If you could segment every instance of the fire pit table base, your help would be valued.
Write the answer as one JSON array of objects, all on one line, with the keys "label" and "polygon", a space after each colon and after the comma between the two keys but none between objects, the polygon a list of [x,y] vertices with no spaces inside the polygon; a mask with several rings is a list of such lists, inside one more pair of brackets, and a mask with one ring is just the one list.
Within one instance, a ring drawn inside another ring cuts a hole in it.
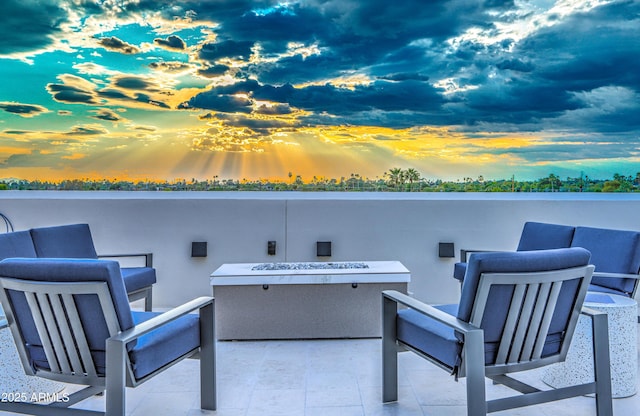
[{"label": "fire pit table base", "polygon": [[[406,293],[410,275],[407,269],[399,262],[363,262],[367,268],[320,268],[255,270],[256,264],[225,264],[213,273],[211,281],[215,298],[216,332],[218,340],[295,339],[358,338],[373,338],[381,336],[381,291],[391,289]],[[305,263],[315,265],[320,263]]]}]

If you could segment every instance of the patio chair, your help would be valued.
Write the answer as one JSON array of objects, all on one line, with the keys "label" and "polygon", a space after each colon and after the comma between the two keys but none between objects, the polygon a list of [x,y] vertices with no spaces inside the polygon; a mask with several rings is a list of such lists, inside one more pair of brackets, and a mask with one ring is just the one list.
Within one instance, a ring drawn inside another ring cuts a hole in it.
[{"label": "patio chair", "polygon": [[588,227],[576,227],[571,246],[576,247],[583,247],[591,252],[591,263],[596,266],[589,289],[590,292],[601,292],[620,295],[626,297],[635,298],[640,277],[640,232],[634,231],[607,229]]},{"label": "patio chair", "polygon": [[106,416],[125,415],[125,387],[136,387],[183,359],[199,356],[201,409],[216,409],[214,318],[213,298],[204,297],[193,300],[164,313],[131,311],[118,264],[111,260],[81,259],[12,258],[0,261],[0,298],[26,374],[64,382],[87,386],[63,400],[49,405],[19,402],[0,403],[0,411],[45,415],[78,414],[96,414],[92,411],[67,407],[106,390]]},{"label": "patio chair", "polygon": [[[595,382],[552,390],[539,390],[507,374],[537,368],[565,360],[594,267],[589,264],[589,252],[581,248],[566,248],[539,251],[478,253],[471,255],[459,305],[429,306],[401,293],[390,291],[383,292],[383,402],[397,401],[397,347],[405,347],[459,377],[466,377],[467,415],[478,416],[493,412],[595,393],[597,414],[601,416],[612,415],[611,383],[609,363],[607,316],[601,312],[582,310],[593,320],[593,333]],[[486,401],[485,377],[523,394]]]},{"label": "patio chair", "polygon": [[152,253],[116,254],[104,254],[98,255],[94,246],[92,235],[88,224],[69,224],[69,225],[35,228],[29,230],[37,257],[50,258],[86,258],[90,259],[103,258],[115,258],[136,257],[144,259],[144,267],[122,267],[121,271],[130,303],[144,298],[146,311],[152,311],[152,286],[157,282],[156,272],[152,265]]},{"label": "patio chair", "polygon": [[[558,224],[535,222],[530,221],[524,224],[516,251],[525,251],[564,248],[570,247],[575,228],[572,226]],[[473,253],[484,252],[488,252],[488,250],[470,249],[462,249],[460,252],[460,261],[454,265],[454,278],[460,281],[463,280],[466,270],[468,256]]]}]

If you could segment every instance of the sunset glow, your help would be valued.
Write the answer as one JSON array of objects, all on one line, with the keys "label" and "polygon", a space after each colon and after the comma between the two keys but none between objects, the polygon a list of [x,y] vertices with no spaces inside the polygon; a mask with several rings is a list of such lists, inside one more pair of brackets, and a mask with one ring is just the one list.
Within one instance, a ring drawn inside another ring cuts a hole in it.
[{"label": "sunset glow", "polygon": [[304,177],[380,177],[391,168],[414,168],[424,177],[446,179],[473,177],[529,179],[548,175],[606,177],[615,173],[634,174],[640,169],[640,3],[636,1],[399,1],[300,1],[286,2],[249,0],[183,1],[39,1],[7,0],[0,3],[0,153],[0,178],[53,180],[114,178],[168,180],[179,178],[286,179],[290,173]]}]

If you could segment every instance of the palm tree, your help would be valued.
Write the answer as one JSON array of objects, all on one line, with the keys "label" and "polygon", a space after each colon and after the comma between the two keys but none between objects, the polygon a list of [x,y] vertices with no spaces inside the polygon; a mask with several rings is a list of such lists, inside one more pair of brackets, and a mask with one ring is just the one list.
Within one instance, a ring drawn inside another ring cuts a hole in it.
[{"label": "palm tree", "polygon": [[419,181],[420,179],[420,175],[418,171],[412,168],[408,168],[404,173],[404,178],[409,181],[410,187],[410,191],[413,187],[413,183]]},{"label": "palm tree", "polygon": [[404,176],[403,172],[401,168],[393,168],[388,171],[388,172],[384,174],[389,177],[389,181],[391,186],[397,189],[401,183],[404,183]]}]

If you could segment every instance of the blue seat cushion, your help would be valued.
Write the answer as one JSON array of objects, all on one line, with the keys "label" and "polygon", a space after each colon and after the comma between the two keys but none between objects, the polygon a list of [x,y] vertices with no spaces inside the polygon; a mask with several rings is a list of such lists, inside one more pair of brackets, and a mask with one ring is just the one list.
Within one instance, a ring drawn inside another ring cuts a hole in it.
[{"label": "blue seat cushion", "polygon": [[[398,312],[397,319],[397,339],[406,344],[452,369],[455,373],[461,361],[462,342],[463,338],[451,328],[423,314],[411,309],[403,309]],[[548,334],[542,353],[543,357],[559,353],[563,336],[562,332]],[[498,352],[499,344],[499,340],[491,342],[485,342],[484,347],[485,365],[489,365],[495,362]],[[436,308],[453,316],[457,315],[457,304],[434,306]]]},{"label": "blue seat cushion", "polygon": [[15,232],[0,234],[0,260],[8,258],[20,257],[21,258],[33,258],[37,257],[36,251],[32,241],[31,236],[29,231],[19,231]]},{"label": "blue seat cushion", "polygon": [[518,251],[525,251],[564,248],[570,247],[574,233],[575,228],[572,226],[534,222],[525,222],[517,250]]},{"label": "blue seat cushion", "polygon": [[127,293],[150,286],[156,283],[156,272],[154,268],[146,267],[128,267],[126,268],[122,268],[121,271]]},{"label": "blue seat cushion", "polygon": [[60,226],[36,228],[30,230],[31,235],[36,252],[38,257],[59,258],[97,258],[97,254],[94,245],[88,224],[72,224]]},{"label": "blue seat cushion", "polygon": [[[178,358],[200,347],[200,330],[198,314],[187,314],[157,329],[146,334],[139,338],[134,348],[130,351],[129,355],[132,365],[135,378],[140,379]],[[159,312],[134,312],[133,316],[136,324],[146,321],[160,314]]]},{"label": "blue seat cushion", "polygon": [[[173,321],[139,338],[129,354],[135,378],[140,379],[148,375],[167,364],[199,347],[200,341],[199,316],[195,314],[188,314]],[[29,348],[32,365],[36,368],[49,369],[49,367],[44,350],[41,346],[34,346]],[[106,354],[104,346],[101,350],[93,350],[92,355],[98,374],[102,375],[106,374]],[[133,317],[136,324],[146,321],[162,313],[159,312],[134,312]]]},{"label": "blue seat cushion", "polygon": [[[640,270],[640,233],[633,231],[616,230],[587,227],[577,227],[574,236],[572,246],[585,248],[591,252],[591,263],[595,265],[597,272],[638,274]],[[637,279],[612,278],[598,277],[593,276],[591,284],[598,286],[594,289],[601,287],[624,293],[628,296],[633,290]]]}]

